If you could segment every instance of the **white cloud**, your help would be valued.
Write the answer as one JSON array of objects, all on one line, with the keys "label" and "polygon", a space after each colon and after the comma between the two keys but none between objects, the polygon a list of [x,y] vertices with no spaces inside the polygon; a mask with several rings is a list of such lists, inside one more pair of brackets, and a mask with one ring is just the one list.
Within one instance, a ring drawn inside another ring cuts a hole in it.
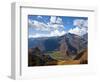
[{"label": "white cloud", "polygon": [[87,29],[85,28],[80,29],[79,27],[75,27],[74,29],[70,29],[69,32],[70,33],[75,34],[81,36],[87,33]]},{"label": "white cloud", "polygon": [[61,36],[65,34],[66,32],[65,31],[61,31],[61,32],[57,30],[55,30],[49,34],[51,35],[49,36]]},{"label": "white cloud", "polygon": [[30,27],[34,29],[40,31],[50,31],[50,28],[49,30],[48,25],[42,22],[40,22],[36,20],[33,21],[29,20],[29,27]]},{"label": "white cloud", "polygon": [[[29,20],[29,27],[33,28],[33,29],[38,31],[42,31],[42,33],[38,33],[28,36],[31,37],[35,37],[33,38],[38,37],[45,37],[58,36],[64,35],[66,32],[64,30],[64,26],[62,22],[62,19],[60,17],[52,16],[51,15],[50,21],[48,23],[40,22],[36,20]],[[45,33],[46,31],[46,35]],[[48,33],[47,34],[47,32],[48,32]]]},{"label": "white cloud", "polygon": [[77,19],[73,21],[73,25],[76,26],[81,27],[79,28],[83,27],[87,27],[88,23],[88,21],[83,19]]},{"label": "white cloud", "polygon": [[39,15],[39,16],[36,17],[42,19],[42,18],[43,17]]},{"label": "white cloud", "polygon": [[56,23],[56,16],[51,16],[50,21],[51,25],[53,23]]},{"label": "white cloud", "polygon": [[60,17],[52,16],[51,16],[49,24],[48,22],[48,26],[49,26],[51,30],[56,30],[60,31],[64,30],[64,27],[62,19]]},{"label": "white cloud", "polygon": [[51,33],[45,34],[41,34],[37,33],[32,35],[29,35],[29,38],[33,38],[42,37],[50,37],[57,36],[61,36],[65,34],[67,32],[63,31],[60,32],[57,30],[53,31],[49,32]]},{"label": "white cloud", "polygon": [[29,35],[29,38],[41,37],[37,34],[33,35]]},{"label": "white cloud", "polygon": [[27,27],[32,27],[33,25],[32,20],[28,20],[28,24],[29,26]]},{"label": "white cloud", "polygon": [[70,33],[78,35],[80,34],[80,31],[78,27],[77,27],[73,29],[70,29],[69,32]]},{"label": "white cloud", "polygon": [[50,20],[50,24],[62,24],[62,19],[59,17],[55,16],[51,16]]},{"label": "white cloud", "polygon": [[48,24],[49,28],[52,30],[59,30],[59,31],[64,29],[64,25],[60,24],[62,25],[58,24]]},{"label": "white cloud", "polygon": [[81,36],[87,33],[88,21],[86,20],[80,19],[76,19],[75,21],[74,19],[73,25],[76,27],[72,29],[72,27],[69,31],[69,33],[75,34]]},{"label": "white cloud", "polygon": [[62,20],[59,16],[56,21],[57,24],[62,24]]}]

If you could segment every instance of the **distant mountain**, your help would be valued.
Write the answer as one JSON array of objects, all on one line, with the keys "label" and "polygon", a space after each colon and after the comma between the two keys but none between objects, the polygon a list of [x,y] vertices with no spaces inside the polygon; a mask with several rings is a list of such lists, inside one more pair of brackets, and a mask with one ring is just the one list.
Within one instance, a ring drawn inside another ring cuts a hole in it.
[{"label": "distant mountain", "polygon": [[39,47],[41,49],[39,50],[46,51],[52,51],[56,50],[59,46],[59,42],[58,37],[45,37],[41,38],[30,38],[28,41],[28,47],[31,48]]},{"label": "distant mountain", "polygon": [[65,39],[63,38],[64,36],[66,40],[65,40],[68,47],[68,53],[72,55],[80,53],[80,52],[86,48],[87,48],[87,34],[86,34],[82,36],[74,35],[76,34],[67,33],[66,35],[59,37]]},{"label": "distant mountain", "polygon": [[66,54],[66,53],[71,56],[72,55],[76,55],[82,51],[86,48],[87,48],[87,45],[88,41],[87,43],[88,34],[83,34],[85,35],[79,36],[74,34],[68,33],[64,34],[66,35],[55,37],[48,37],[34,38],[29,38],[28,41],[28,46],[29,48],[33,48],[38,47],[42,52],[55,51],[60,51],[64,54]]}]

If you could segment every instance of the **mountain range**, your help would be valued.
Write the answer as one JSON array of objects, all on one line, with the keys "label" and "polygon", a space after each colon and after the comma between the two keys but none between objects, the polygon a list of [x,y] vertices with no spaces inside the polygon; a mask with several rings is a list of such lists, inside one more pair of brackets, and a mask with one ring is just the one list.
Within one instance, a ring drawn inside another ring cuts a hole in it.
[{"label": "mountain range", "polygon": [[70,55],[74,55],[80,52],[86,48],[87,48],[88,41],[87,43],[88,36],[87,38],[88,34],[85,34],[82,36],[75,35],[75,34],[68,33],[62,36],[50,37],[33,38],[29,38],[28,43],[28,48],[33,48],[37,47],[43,52],[53,51],[57,51],[61,49],[61,47],[65,49],[67,49],[67,50]]}]

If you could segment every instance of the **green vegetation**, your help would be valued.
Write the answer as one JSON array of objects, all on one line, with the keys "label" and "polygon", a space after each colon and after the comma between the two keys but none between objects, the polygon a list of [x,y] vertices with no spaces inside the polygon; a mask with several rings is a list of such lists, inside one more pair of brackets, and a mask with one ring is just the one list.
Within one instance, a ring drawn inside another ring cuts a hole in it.
[{"label": "green vegetation", "polygon": [[67,58],[63,56],[60,52],[61,51],[50,51],[46,53],[48,55],[54,59],[57,60],[62,60]]}]

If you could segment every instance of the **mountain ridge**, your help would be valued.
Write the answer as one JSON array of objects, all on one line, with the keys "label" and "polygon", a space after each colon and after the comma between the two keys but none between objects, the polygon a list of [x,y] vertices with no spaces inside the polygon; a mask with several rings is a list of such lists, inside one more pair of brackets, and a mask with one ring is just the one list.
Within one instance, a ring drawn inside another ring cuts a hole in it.
[{"label": "mountain ridge", "polygon": [[[63,47],[67,46],[65,47],[69,48],[67,49],[69,52],[69,54],[76,54],[76,53],[81,51],[81,49],[83,49],[87,47],[87,37],[84,38],[83,36],[81,37],[77,35],[69,33],[66,34],[62,36],[56,37],[51,37],[37,38],[30,38],[28,42],[28,47],[31,48],[39,47],[41,51],[49,51],[60,50],[60,47],[59,46],[63,44],[67,44]],[[87,35],[88,34],[84,35],[87,36]]]}]

